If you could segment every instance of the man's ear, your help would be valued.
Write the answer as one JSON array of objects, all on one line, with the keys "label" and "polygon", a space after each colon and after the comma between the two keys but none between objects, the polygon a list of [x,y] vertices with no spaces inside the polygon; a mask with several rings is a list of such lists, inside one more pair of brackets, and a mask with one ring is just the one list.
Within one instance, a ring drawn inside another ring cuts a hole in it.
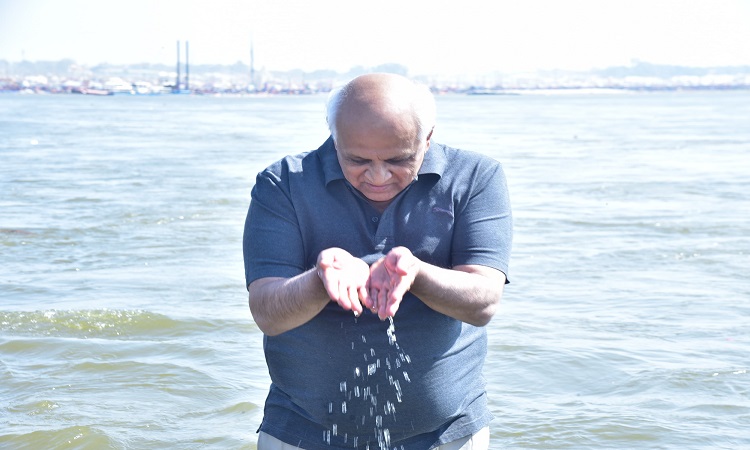
[{"label": "man's ear", "polygon": [[434,131],[434,126],[430,131],[426,139],[427,148],[429,148],[430,142],[432,136]]}]

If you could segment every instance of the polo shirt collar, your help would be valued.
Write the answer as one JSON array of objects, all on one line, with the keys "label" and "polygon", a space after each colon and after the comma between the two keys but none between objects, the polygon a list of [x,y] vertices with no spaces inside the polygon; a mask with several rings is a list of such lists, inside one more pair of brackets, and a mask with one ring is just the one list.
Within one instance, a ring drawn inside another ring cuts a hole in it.
[{"label": "polo shirt collar", "polygon": [[[338,160],[332,136],[329,136],[325,143],[318,149],[325,179],[326,186],[331,182],[337,180],[344,179],[344,175]],[[447,161],[443,145],[435,143],[431,141],[430,147],[425,155],[422,165],[418,171],[418,175],[435,174],[441,177],[447,165]]]},{"label": "polo shirt collar", "polygon": [[345,178],[342,170],[339,164],[332,136],[330,136],[318,150],[319,156],[322,166],[326,185],[333,181]]},{"label": "polo shirt collar", "polygon": [[418,175],[435,174],[441,177],[443,174],[447,166],[447,160],[444,146],[431,140],[430,147],[426,153],[422,165],[418,171]]}]

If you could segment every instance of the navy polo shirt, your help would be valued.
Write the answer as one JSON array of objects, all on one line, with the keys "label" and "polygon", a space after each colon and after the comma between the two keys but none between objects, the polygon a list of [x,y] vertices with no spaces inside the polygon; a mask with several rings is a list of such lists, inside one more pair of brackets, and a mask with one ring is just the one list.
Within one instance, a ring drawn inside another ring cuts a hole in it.
[{"label": "navy polo shirt", "polygon": [[[366,311],[359,319],[332,302],[308,323],[276,336],[264,336],[264,351],[272,382],[260,429],[287,443],[308,449],[363,448],[384,443],[409,449],[425,449],[469,435],[487,425],[492,417],[488,409],[482,374],[487,342],[485,329],[466,324],[430,309],[411,293],[407,293],[394,319],[396,340],[388,330],[389,323]],[[504,172],[497,160],[432,142],[415,181],[402,191],[381,214],[344,178],[331,137],[318,150],[284,158],[257,175],[245,227],[244,246],[246,284],[263,277],[293,277],[315,266],[320,251],[337,246],[371,264],[396,246],[405,246],[422,261],[445,268],[467,264],[484,265],[507,273],[512,234],[512,219]]]}]

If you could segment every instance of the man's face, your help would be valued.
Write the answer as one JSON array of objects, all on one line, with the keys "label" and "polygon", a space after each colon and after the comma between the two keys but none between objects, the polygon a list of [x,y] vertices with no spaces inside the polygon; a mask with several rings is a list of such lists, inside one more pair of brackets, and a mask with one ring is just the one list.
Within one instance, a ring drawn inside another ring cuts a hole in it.
[{"label": "man's face", "polygon": [[414,127],[374,127],[359,123],[366,126],[339,126],[335,141],[339,163],[346,179],[368,199],[379,204],[386,205],[415,179],[429,147],[429,138],[417,141]]}]

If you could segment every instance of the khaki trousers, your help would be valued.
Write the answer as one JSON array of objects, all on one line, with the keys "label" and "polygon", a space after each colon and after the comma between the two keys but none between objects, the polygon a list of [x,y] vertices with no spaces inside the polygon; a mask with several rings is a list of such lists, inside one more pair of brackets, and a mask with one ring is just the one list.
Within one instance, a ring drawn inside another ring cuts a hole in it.
[{"label": "khaki trousers", "polygon": [[[490,438],[489,427],[485,427],[473,435],[444,444],[432,450],[487,450],[489,447],[489,442]],[[301,450],[301,447],[285,443],[270,435],[264,432],[259,433],[257,448],[259,450]]]}]

